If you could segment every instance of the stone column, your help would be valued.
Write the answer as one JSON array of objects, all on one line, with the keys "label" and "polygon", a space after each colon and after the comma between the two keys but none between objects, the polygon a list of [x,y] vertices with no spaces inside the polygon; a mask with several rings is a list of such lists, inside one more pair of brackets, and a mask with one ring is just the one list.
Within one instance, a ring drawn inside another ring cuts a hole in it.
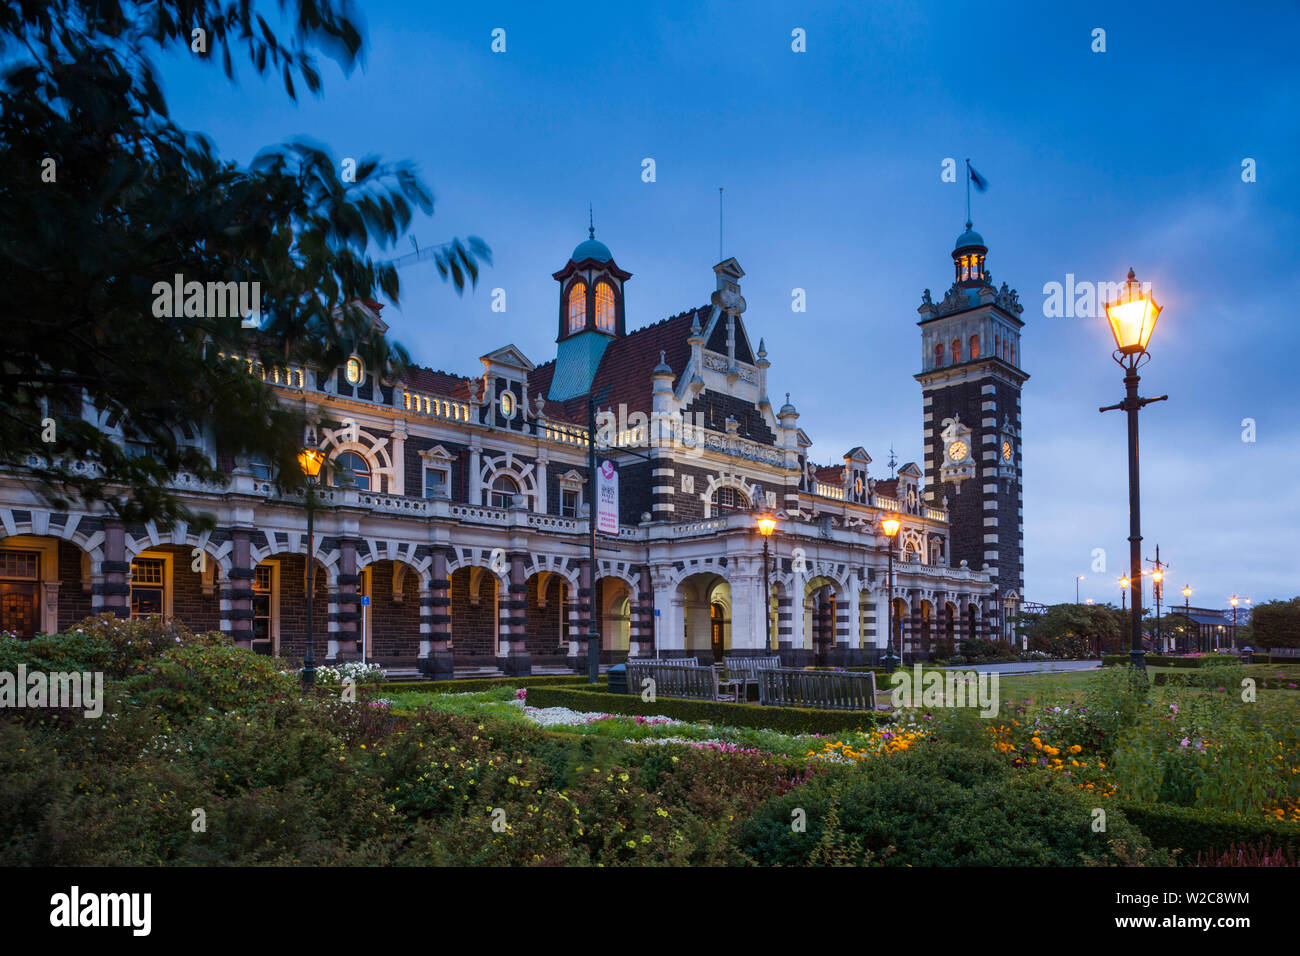
[{"label": "stone column", "polygon": [[509,574],[505,586],[507,598],[501,602],[500,616],[503,657],[498,657],[498,665],[507,676],[526,676],[531,674],[531,657],[526,644],[526,623],[527,589],[525,570],[526,553],[513,551],[509,556]]},{"label": "stone column", "polygon": [[956,621],[954,631],[954,639],[959,650],[967,638],[971,636],[967,624],[967,608],[970,602],[970,596],[968,592],[958,592],[956,596]]},{"label": "stone column", "polygon": [[361,636],[359,626],[360,619],[358,589],[361,579],[357,569],[356,540],[342,537],[339,541],[340,555],[335,589],[330,595],[330,612],[329,619],[330,637],[327,656],[329,660],[345,659],[354,656],[360,658],[359,640]]},{"label": "stone column", "polygon": [[921,602],[920,589],[910,587],[907,591],[908,601],[908,616],[905,637],[905,642],[911,650],[913,662],[919,659],[922,654],[922,646],[921,637],[922,633]]},{"label": "stone column", "polygon": [[95,597],[99,597],[98,606],[94,608],[97,612],[110,613],[122,618],[129,617],[130,611],[128,574],[131,568],[126,555],[125,528],[121,521],[114,518],[105,518],[104,525],[103,559],[100,563],[99,571],[103,579],[93,587],[92,594],[92,607],[96,604]]},{"label": "stone column", "polygon": [[931,632],[932,646],[937,653],[947,653],[946,645],[948,640],[946,607],[947,595],[945,591],[938,590],[933,593],[933,605],[934,609]]},{"label": "stone column", "polygon": [[399,420],[395,423],[391,434],[392,486],[388,489],[388,493],[399,495],[423,495],[422,474],[412,477],[417,481],[421,482],[421,486],[411,488],[407,488],[405,472],[405,440],[409,435],[404,421]]},{"label": "stone column", "polygon": [[861,662],[861,611],[859,601],[859,593],[856,585],[851,585],[847,593],[837,602],[836,645],[834,654],[835,666],[850,666]]},{"label": "stone column", "polygon": [[427,626],[428,648],[420,663],[420,670],[433,680],[445,680],[454,677],[453,656],[451,650],[450,582],[447,575],[447,560],[445,550],[435,549],[432,555],[431,578],[427,595],[421,591],[421,632],[423,637]]},{"label": "stone column", "polygon": [[646,565],[636,569],[638,585],[634,597],[632,639],[629,645],[629,657],[655,657],[654,638],[654,609],[653,594],[650,571]]},{"label": "stone column", "polygon": [[801,667],[809,663],[808,659],[807,638],[805,626],[805,605],[804,582],[801,576],[795,574],[791,587],[790,597],[785,599],[789,609],[789,637],[788,642],[784,634],[780,634],[779,651],[783,666]]},{"label": "stone column", "polygon": [[470,447],[468,486],[468,504],[475,506],[481,506],[483,502],[481,479],[481,446],[475,438]]},{"label": "stone column", "polygon": [[548,459],[544,454],[537,458],[535,465],[537,494],[533,510],[539,514],[548,514]]},{"label": "stone column", "polygon": [[567,663],[577,673],[587,674],[587,642],[586,637],[592,630],[594,599],[592,568],[589,560],[583,559],[579,564],[579,585],[575,604],[577,631],[570,635],[570,655]]},{"label": "stone column", "polygon": [[248,529],[236,528],[231,531],[232,544],[231,567],[226,579],[221,582],[222,630],[228,632],[235,644],[245,648],[250,647],[254,635],[253,626],[253,581],[255,574],[251,559],[251,533]]}]

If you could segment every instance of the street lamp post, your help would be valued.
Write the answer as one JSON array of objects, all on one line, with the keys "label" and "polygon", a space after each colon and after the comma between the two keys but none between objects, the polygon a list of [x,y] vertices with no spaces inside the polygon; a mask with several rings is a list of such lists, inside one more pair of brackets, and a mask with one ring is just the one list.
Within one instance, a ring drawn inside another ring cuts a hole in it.
[{"label": "street lamp post", "polygon": [[901,526],[901,521],[892,515],[881,520],[881,528],[888,540],[888,612],[889,630],[886,655],[883,659],[888,673],[893,673],[901,659],[900,654],[895,652],[894,646],[895,636],[894,609],[894,584],[893,561],[895,541]]},{"label": "street lamp post", "polygon": [[1158,568],[1152,573],[1153,585],[1153,594],[1156,604],[1156,618],[1155,623],[1156,645],[1158,651],[1163,653],[1164,649],[1161,628],[1161,609],[1163,572]]},{"label": "street lamp post", "polygon": [[1235,594],[1230,600],[1233,614],[1231,639],[1234,652],[1237,650],[1237,610],[1239,599]]},{"label": "street lamp post", "polygon": [[[1193,592],[1189,585],[1181,589],[1185,599],[1185,633],[1191,628],[1190,610],[1190,597]],[[1190,652],[1191,644],[1190,634],[1188,632],[1184,642],[1185,646],[1185,652]],[[1196,644],[1199,651],[1199,639]]]},{"label": "street lamp post", "polygon": [[1121,299],[1104,307],[1117,347],[1112,357],[1125,371],[1124,382],[1127,394],[1122,402],[1098,410],[1123,410],[1127,412],[1130,531],[1130,578],[1135,584],[1130,620],[1131,666],[1140,671],[1145,670],[1142,636],[1142,597],[1140,589],[1140,576],[1142,571],[1141,544],[1138,419],[1140,409],[1150,403],[1167,399],[1167,395],[1151,399],[1140,398],[1138,394],[1139,377],[1136,370],[1150,359],[1147,347],[1160,311],[1150,292],[1143,292],[1131,268]]},{"label": "street lamp post", "polygon": [[758,518],[757,523],[759,531],[763,538],[763,583],[764,593],[763,606],[765,622],[766,646],[764,656],[770,655],[772,651],[771,616],[770,566],[769,561],[769,540],[776,526],[776,519],[773,515],[764,514]]},{"label": "street lamp post", "polygon": [[1127,604],[1126,599],[1127,591],[1130,585],[1130,579],[1126,576],[1124,576],[1119,579],[1119,585],[1121,592],[1121,608],[1122,612],[1126,610]]},{"label": "street lamp post", "polygon": [[314,491],[325,456],[318,448],[310,446],[303,449],[297,457],[298,462],[307,479],[305,501],[308,540],[306,562],[306,616],[304,664],[302,674],[303,689],[310,689],[314,685],[316,668],[314,659],[313,632],[314,550]]},{"label": "street lamp post", "polygon": [[1080,603],[1079,583],[1084,579],[1085,575],[1079,575],[1075,577],[1076,593],[1076,604]]}]

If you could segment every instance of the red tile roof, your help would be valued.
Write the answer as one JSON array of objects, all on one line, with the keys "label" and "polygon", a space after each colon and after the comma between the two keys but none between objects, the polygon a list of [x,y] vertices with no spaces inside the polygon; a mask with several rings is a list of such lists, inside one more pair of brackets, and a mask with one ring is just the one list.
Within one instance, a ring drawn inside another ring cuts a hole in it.
[{"label": "red tile roof", "polygon": [[814,471],[818,480],[824,483],[839,486],[843,484],[844,473],[843,472],[843,466],[820,466],[814,465]]},{"label": "red tile roof", "polygon": [[877,480],[874,487],[876,494],[888,497],[897,497],[897,479],[890,479],[886,480]]},{"label": "red tile roof", "polygon": [[464,400],[470,397],[471,383],[477,389],[477,380],[418,366],[408,366],[402,376],[402,381],[407,387],[432,394]]},{"label": "red tile roof", "polygon": [[[683,312],[615,339],[605,349],[594,377],[593,389],[597,394],[608,385],[610,391],[601,403],[601,408],[615,408],[625,404],[628,413],[639,411],[648,415],[652,410],[653,370],[659,363],[661,351],[675,374],[673,382],[674,388],[689,361],[690,347],[687,341],[697,314],[702,328],[707,321],[711,305]],[[544,411],[547,416],[577,424],[587,424],[586,395],[559,402],[547,401]],[[544,397],[549,390],[556,364],[553,360],[536,368],[528,377],[530,395]]]}]

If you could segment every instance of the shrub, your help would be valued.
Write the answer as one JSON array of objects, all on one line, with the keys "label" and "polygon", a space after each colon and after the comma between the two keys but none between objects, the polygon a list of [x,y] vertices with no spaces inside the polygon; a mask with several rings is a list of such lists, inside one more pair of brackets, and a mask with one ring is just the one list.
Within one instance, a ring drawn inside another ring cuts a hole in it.
[{"label": "shrub", "polygon": [[297,682],[294,676],[280,672],[274,660],[247,649],[227,645],[175,646],[156,660],[150,670],[127,680],[123,687],[126,697],[140,705],[158,709],[168,715],[184,719],[205,716],[211,710],[222,712],[245,709],[277,697],[296,693]]},{"label": "shrub", "polygon": [[[757,863],[771,865],[807,865],[813,861],[904,866],[1054,866],[1115,863],[1150,852],[1150,843],[1119,812],[1108,813],[1106,833],[1092,832],[1093,802],[1063,782],[1041,774],[1018,774],[993,755],[944,744],[929,744],[873,761],[868,769],[837,768],[764,805],[742,828],[738,847]],[[807,830],[799,833],[791,826],[798,809],[804,812]]]},{"label": "shrub", "polygon": [[1123,801],[1117,804],[1127,820],[1139,829],[1155,847],[1181,850],[1183,859],[1188,860],[1199,854],[1217,855],[1227,853],[1236,845],[1246,844],[1257,845],[1267,841],[1280,852],[1300,852],[1300,824],[1242,816],[1232,812]]},{"label": "shrub", "polygon": [[86,618],[66,632],[39,636],[29,641],[8,637],[0,639],[0,670],[14,670],[21,662],[30,670],[65,671],[103,671],[108,678],[122,678],[143,672],[161,654],[178,646],[207,647],[228,644],[227,638],[217,632],[194,634],[178,622],[155,615],[132,620],[106,613]]}]

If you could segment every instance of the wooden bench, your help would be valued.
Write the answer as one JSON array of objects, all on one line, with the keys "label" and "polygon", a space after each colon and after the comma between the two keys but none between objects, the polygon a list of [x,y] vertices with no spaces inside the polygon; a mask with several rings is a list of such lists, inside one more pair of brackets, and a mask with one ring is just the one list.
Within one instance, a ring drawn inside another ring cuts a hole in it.
[{"label": "wooden bench", "polygon": [[735,699],[734,695],[720,693],[717,672],[713,667],[673,663],[629,661],[627,665],[628,693],[636,695],[642,694],[644,679],[653,680],[654,692],[656,696],[685,698],[716,701],[720,700],[731,701]]},{"label": "wooden bench", "polygon": [[803,707],[836,710],[854,710],[875,711],[877,704],[875,674],[871,672],[846,672],[818,671],[787,668],[770,668],[759,671],[759,703],[766,705]]},{"label": "wooden bench", "polygon": [[724,658],[726,674],[730,678],[735,678],[757,682],[759,671],[780,667],[780,658],[775,656],[765,657],[736,657],[728,656]]}]

